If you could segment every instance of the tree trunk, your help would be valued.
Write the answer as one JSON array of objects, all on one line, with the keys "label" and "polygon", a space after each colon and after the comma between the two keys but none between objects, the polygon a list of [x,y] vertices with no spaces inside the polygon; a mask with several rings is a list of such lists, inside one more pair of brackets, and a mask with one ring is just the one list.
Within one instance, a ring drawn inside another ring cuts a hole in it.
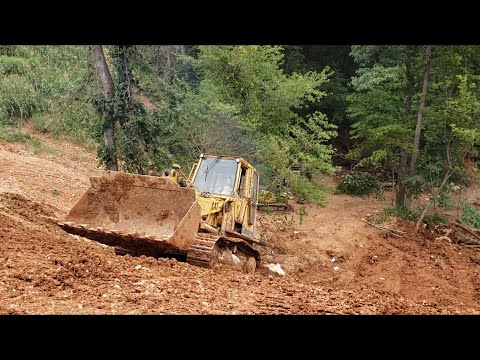
[{"label": "tree trunk", "polygon": [[449,140],[446,147],[446,153],[447,163],[448,167],[443,180],[439,188],[434,193],[432,190],[432,195],[430,200],[429,202],[423,211],[420,217],[417,222],[415,230],[417,232],[431,204],[434,204],[438,196],[441,192],[452,174],[453,170],[450,153],[451,140]]},{"label": "tree trunk", "polygon": [[392,170],[392,206],[396,205],[395,204],[395,195],[394,197],[395,191],[395,173],[393,167]]},{"label": "tree trunk", "polygon": [[396,201],[396,205],[399,206],[407,207],[406,200],[406,186],[405,182],[407,169],[407,155],[405,150],[401,150],[401,154],[398,174],[397,185],[398,183]]},{"label": "tree trunk", "polygon": [[426,97],[428,89],[429,77],[429,70],[432,54],[432,46],[427,44],[426,51],[426,61],[423,82],[421,97],[419,106],[418,110],[416,127],[411,161],[410,166],[410,174],[412,177],[415,173],[420,140],[421,131],[423,120],[423,116],[425,107]]},{"label": "tree trunk", "polygon": [[[396,205],[409,208],[410,202],[408,201],[406,185],[408,159],[406,148],[402,148],[400,154],[400,160],[398,172],[397,187]],[[411,69],[411,62],[407,60],[406,67],[406,82],[403,106],[404,104],[403,115],[407,120],[409,116],[413,94],[414,82]],[[415,50],[415,46],[410,49],[413,53]]]},{"label": "tree trunk", "polygon": [[446,173],[442,182],[440,186],[437,191],[433,193],[430,200],[424,209],[416,224],[415,231],[416,232],[418,232],[418,230],[429,208],[432,204],[434,204],[435,200],[439,194],[440,194],[451,175],[452,174],[451,169],[448,169],[447,173]]},{"label": "tree trunk", "polygon": [[[111,170],[118,171],[117,158],[115,152],[115,138],[114,134],[115,130],[115,122],[113,114],[113,107],[108,106],[104,114],[105,121],[104,126],[104,143],[106,151],[106,156],[105,161],[107,170]],[[98,74],[102,83],[103,92],[107,104],[109,104],[113,98],[114,94],[114,87],[110,71],[106,62],[102,45],[93,45],[92,50]]]}]

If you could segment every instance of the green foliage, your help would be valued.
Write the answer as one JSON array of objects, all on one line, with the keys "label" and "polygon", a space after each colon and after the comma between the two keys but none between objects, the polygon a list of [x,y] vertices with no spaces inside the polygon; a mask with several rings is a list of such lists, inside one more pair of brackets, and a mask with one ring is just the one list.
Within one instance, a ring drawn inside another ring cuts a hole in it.
[{"label": "green foliage", "polygon": [[0,113],[2,117],[6,117],[17,116],[22,118],[31,116],[35,111],[39,111],[45,108],[45,102],[36,92],[32,84],[24,76],[13,74],[13,75],[2,77],[0,79],[0,92],[2,95],[0,98]]},{"label": "green foliage", "polygon": [[379,200],[385,200],[385,191],[383,187],[379,186],[376,190],[375,188],[375,198]]},{"label": "green foliage", "polygon": [[56,136],[65,136],[86,144],[92,143],[94,130],[98,126],[99,118],[89,99],[92,87],[92,70],[90,58],[86,46],[1,46],[0,51],[0,114],[0,121],[4,123],[13,123],[12,118],[29,118],[33,125],[38,131],[51,133]]},{"label": "green foliage", "polygon": [[447,108],[452,120],[450,124],[452,135],[459,148],[458,149],[464,157],[471,157],[477,155],[480,136],[480,120],[477,119],[477,115],[480,110],[480,102],[476,85],[480,77],[476,75],[458,75],[458,95],[447,101]]},{"label": "green foliage", "polygon": [[57,189],[52,189],[51,191],[53,196],[58,196],[60,195],[60,191]]},{"label": "green foliage", "polygon": [[448,218],[445,216],[437,212],[435,212],[435,213],[427,215],[424,217],[423,222],[430,228],[434,228],[436,225],[441,224],[448,224],[449,222]]},{"label": "green foliage", "polygon": [[301,46],[285,46],[285,70],[288,74],[295,72],[305,73],[309,71],[319,71],[328,66],[331,70],[328,82],[322,84],[321,88],[327,95],[317,102],[311,103],[308,108],[298,112],[302,115],[318,111],[326,115],[330,122],[338,126],[338,136],[330,139],[329,141],[336,150],[334,155],[346,165],[350,160],[341,155],[346,154],[351,147],[352,143],[349,136],[351,122],[346,116],[346,111],[347,105],[346,96],[354,90],[349,85],[350,79],[355,70],[353,59],[349,54],[351,50],[350,45],[305,45]]},{"label": "green foliage", "polygon": [[[325,206],[326,202],[326,196],[329,191],[320,181],[314,181],[314,176],[310,179],[304,175],[295,173],[290,170],[290,165],[297,162],[296,158],[292,155],[288,156],[289,142],[274,136],[269,136],[257,142],[257,153],[261,162],[257,167],[261,172],[263,181],[279,185],[286,179],[289,188],[298,201],[305,202],[312,202],[320,206]],[[327,172],[331,170],[323,167],[323,160],[312,156],[310,157],[303,157],[306,171],[310,170],[313,174],[317,175],[323,171]]]},{"label": "green foliage", "polygon": [[435,51],[435,56],[432,63],[436,74],[436,80],[432,84],[430,92],[431,104],[427,110],[425,119],[429,126],[424,129],[425,143],[423,158],[428,161],[435,161],[438,167],[442,167],[441,176],[445,173],[445,169],[451,165],[453,171],[451,179],[456,182],[468,182],[466,174],[466,163],[478,156],[479,145],[478,140],[480,124],[477,114],[480,108],[479,91],[477,87],[480,50],[478,46],[436,46]]},{"label": "green foliage", "polygon": [[283,47],[284,57],[283,68],[286,74],[291,74],[294,72],[298,72],[302,73],[306,72],[306,66],[305,57],[303,54],[303,50],[302,46],[294,45],[287,45]]},{"label": "green foliage", "polygon": [[17,50],[17,46],[15,45],[0,45],[0,55],[12,56],[16,55]]},{"label": "green foliage", "polygon": [[[313,104],[321,100],[326,94],[321,88],[331,73],[327,67],[321,72],[310,71],[303,74],[293,72],[288,76],[282,69],[284,58],[283,48],[278,46],[200,46],[198,60],[193,62],[203,78],[200,84],[200,88],[208,89],[218,100],[231,106],[238,121],[256,133],[255,138],[261,148],[258,152],[258,161],[263,163],[271,175],[284,176],[290,164],[300,162],[306,167],[306,171],[312,175],[322,172],[333,172],[331,157],[333,150],[328,144],[329,140],[336,135],[336,126],[328,121],[320,111],[304,112]],[[281,156],[285,161],[277,161],[273,159],[273,153]]]},{"label": "green foliage", "polygon": [[35,130],[44,133],[48,133],[58,138],[68,138],[83,144],[88,148],[92,148],[95,141],[95,135],[101,121],[98,115],[91,106],[87,106],[83,105],[79,102],[72,102],[71,106],[63,108],[63,105],[56,106],[54,111],[46,113],[34,113],[30,121]]},{"label": "green foliage", "polygon": [[19,122],[15,119],[13,119],[9,117],[2,115],[1,111],[0,114],[0,127],[3,126],[11,126],[18,125]]},{"label": "green foliage", "polygon": [[418,198],[422,193],[427,184],[422,176],[418,175],[413,175],[415,176],[410,176],[405,179],[405,183],[407,188],[413,196],[414,198]]},{"label": "green foliage", "polygon": [[469,225],[473,226],[475,228],[480,229],[480,210],[475,207],[474,205],[469,204],[465,201],[461,204],[463,212],[461,216],[460,217],[460,221],[462,224]]},{"label": "green foliage", "polygon": [[444,191],[440,193],[437,200],[440,207],[441,207],[447,210],[451,210],[454,208],[455,204],[446,191]]},{"label": "green foliage", "polygon": [[0,126],[0,142],[15,142],[26,143],[32,138],[29,134],[7,127]]},{"label": "green foliage", "polygon": [[299,220],[300,226],[303,222],[303,218],[308,215],[308,213],[305,208],[306,207],[300,207],[298,211]]},{"label": "green foliage", "polygon": [[379,191],[379,185],[377,179],[372,175],[368,173],[364,172],[358,172],[353,174],[347,174],[342,177],[339,183],[336,188],[337,193],[343,193],[356,196],[365,196]]},{"label": "green foliage", "polygon": [[383,214],[379,215],[377,214],[368,218],[368,221],[376,225],[380,225],[388,219],[389,218],[385,215]]},{"label": "green foliage", "polygon": [[305,177],[295,173],[290,172],[285,174],[285,177],[292,192],[296,197],[298,201],[302,203],[307,202],[312,202],[322,207],[326,206],[326,197],[327,193],[320,187],[316,184],[310,181]]},{"label": "green foliage", "polygon": [[87,105],[78,101],[74,101],[68,106],[65,104],[61,104],[57,113],[60,114],[55,117],[58,124],[52,129],[54,133],[58,135],[67,134],[67,136],[87,146],[90,146],[95,136],[95,133],[101,125],[101,118],[95,110],[90,104]]},{"label": "green foliage", "polygon": [[5,142],[15,142],[23,144],[33,149],[33,153],[38,154],[44,152],[52,152],[52,150],[44,145],[40,140],[34,137],[27,133],[20,131],[15,127],[3,125],[0,125],[0,143]]},{"label": "green foliage", "polygon": [[0,55],[0,75],[5,76],[14,74],[21,75],[25,75],[30,69],[30,64],[26,59],[17,57],[10,56]]},{"label": "green foliage", "polygon": [[[170,103],[175,105],[163,110],[168,117],[171,129],[171,134],[177,136],[175,153],[184,154],[186,160],[204,152],[240,155],[252,161],[252,156],[255,152],[254,140],[255,136],[252,130],[239,121],[237,108],[230,104],[226,103],[218,96],[217,89],[204,82],[200,87],[195,87],[179,79],[169,84],[163,84],[164,89],[163,93]],[[172,159],[176,156],[172,154]]]},{"label": "green foliage", "polygon": [[[405,46],[363,46],[352,46],[351,54],[358,66],[356,74],[351,81],[353,92],[347,96],[348,105],[347,114],[354,123],[351,128],[351,135],[355,143],[349,155],[358,161],[356,166],[368,169],[384,169],[389,172],[399,171],[402,152],[411,158],[413,139],[425,68],[425,47],[413,45]],[[407,174],[406,185],[410,195],[417,196],[425,189],[432,191],[438,188],[446,174],[451,172],[451,179],[456,182],[466,180],[465,162],[477,158],[480,145],[480,120],[477,115],[480,109],[479,89],[477,88],[480,50],[478,46],[437,46],[433,47],[433,56],[430,62],[428,92],[416,169],[411,174]],[[440,194],[440,206],[449,206],[447,199]]]},{"label": "green foliage", "polygon": [[362,67],[373,67],[376,65],[380,65],[386,67],[394,67],[404,63],[407,58],[407,47],[403,45],[392,46],[372,45],[352,45],[351,55],[354,57],[356,63],[357,63]]},{"label": "green foliage", "polygon": [[413,133],[415,117],[409,106],[405,102],[405,90],[413,85],[409,69],[413,67],[418,53],[404,46],[352,46],[352,55],[359,67],[351,81],[354,92],[347,96],[348,105],[347,114],[354,123],[351,127],[351,134],[355,144],[349,155],[358,161],[357,166],[364,167],[383,168],[388,170],[397,168],[401,151],[409,151],[413,142]]},{"label": "green foliage", "polygon": [[52,120],[51,116],[50,116],[46,114],[41,113],[37,114],[34,114],[30,120],[31,123],[36,131],[43,133],[51,132],[56,124],[53,124],[53,120]]},{"label": "green foliage", "polygon": [[[197,101],[197,93],[183,81],[176,78],[167,81],[167,76],[157,77],[158,67],[150,47],[113,46],[104,49],[114,65],[111,70],[115,86],[115,95],[112,101],[106,102],[100,91],[91,99],[100,115],[112,109],[116,123],[116,154],[122,169],[129,172],[145,174],[153,170],[162,171],[173,163],[185,164],[189,167],[188,161],[196,157],[193,144],[197,142],[197,130],[201,128],[204,115],[200,112],[209,113],[209,103],[207,99]],[[107,157],[103,142],[103,127],[101,123],[96,128],[96,135],[99,142],[98,157],[102,163]],[[208,127],[201,131],[209,132]]]},{"label": "green foliage", "polygon": [[318,101],[326,95],[319,87],[326,82],[330,72],[328,68],[321,72],[308,72],[304,74],[293,73],[288,77],[281,68],[284,55],[280,46],[199,46],[200,52],[197,65],[205,80],[209,85],[217,88],[219,94],[228,103],[236,106],[240,112],[241,120],[257,130],[270,134],[284,134],[289,131],[291,126],[300,120],[295,110],[305,108],[312,102]]},{"label": "green foliage", "polygon": [[45,152],[52,152],[52,150],[44,145],[43,144],[40,140],[36,138],[32,138],[29,142],[29,145],[33,147],[33,150],[34,154],[39,154]]},{"label": "green foliage", "polygon": [[358,92],[375,90],[380,89],[390,91],[394,91],[401,89],[404,84],[406,75],[405,73],[406,69],[404,64],[387,67],[379,64],[375,64],[370,68],[359,68],[357,72],[357,76],[352,78],[351,84]]},{"label": "green foliage", "polygon": [[405,220],[413,220],[416,218],[416,214],[411,210],[405,207],[401,206],[389,206],[384,208],[384,215],[390,217],[396,217]]},{"label": "green foliage", "polygon": [[[52,103],[57,103],[60,99],[79,100],[76,96],[80,96],[80,91],[84,88],[89,79],[88,74],[90,70],[88,65],[90,62],[90,58],[87,46],[34,46],[29,48],[32,58],[32,71],[28,73],[28,77],[35,89],[37,91]],[[83,101],[87,100],[84,97]]]},{"label": "green foliage", "polygon": [[268,215],[270,215],[274,212],[273,208],[269,207],[265,207],[264,210]]},{"label": "green foliage", "polygon": [[473,169],[473,175],[477,184],[480,184],[480,170],[476,165]]}]

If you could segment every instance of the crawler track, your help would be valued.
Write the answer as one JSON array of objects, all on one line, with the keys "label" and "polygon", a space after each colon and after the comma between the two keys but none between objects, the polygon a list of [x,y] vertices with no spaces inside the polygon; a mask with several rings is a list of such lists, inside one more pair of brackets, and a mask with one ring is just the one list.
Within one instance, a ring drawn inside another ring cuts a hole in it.
[{"label": "crawler track", "polygon": [[208,268],[211,267],[211,262],[215,245],[218,240],[220,236],[212,234],[204,233],[198,233],[196,236],[195,241],[190,247],[187,252],[187,256],[186,260],[189,264]]}]

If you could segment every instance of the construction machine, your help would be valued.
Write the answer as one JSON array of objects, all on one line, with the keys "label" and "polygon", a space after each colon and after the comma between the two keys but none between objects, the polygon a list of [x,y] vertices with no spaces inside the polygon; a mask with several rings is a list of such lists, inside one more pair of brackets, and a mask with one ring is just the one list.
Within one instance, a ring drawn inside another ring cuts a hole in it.
[{"label": "construction machine", "polygon": [[129,254],[134,256],[173,257],[201,267],[212,267],[218,262],[248,273],[253,273],[260,264],[260,251],[262,247],[271,245],[254,237],[259,189],[259,175],[256,169],[244,159],[239,157],[202,153],[187,177],[177,164],[160,176],[142,175],[111,171],[106,172],[103,176],[90,178],[91,186],[76,203],[63,221],[56,223],[66,231],[113,246],[119,254]]},{"label": "construction machine", "polygon": [[276,211],[291,211],[293,207],[289,204],[286,195],[282,198],[286,201],[279,201],[279,197],[272,192],[265,189],[259,191],[259,197],[257,207],[258,210],[271,211],[275,210]]}]

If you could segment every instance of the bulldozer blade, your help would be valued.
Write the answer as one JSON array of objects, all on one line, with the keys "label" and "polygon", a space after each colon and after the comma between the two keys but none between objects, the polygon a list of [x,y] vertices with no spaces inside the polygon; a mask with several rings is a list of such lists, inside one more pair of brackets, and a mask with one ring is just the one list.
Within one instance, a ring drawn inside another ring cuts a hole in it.
[{"label": "bulldozer blade", "polygon": [[184,188],[168,178],[133,174],[110,171],[100,177],[91,177],[91,186],[76,203],[63,221],[56,223],[69,233],[77,234],[102,243],[129,250],[133,254],[158,257],[162,256],[186,254],[189,247],[194,241],[200,222],[200,208],[195,199],[195,192],[193,188]]}]

